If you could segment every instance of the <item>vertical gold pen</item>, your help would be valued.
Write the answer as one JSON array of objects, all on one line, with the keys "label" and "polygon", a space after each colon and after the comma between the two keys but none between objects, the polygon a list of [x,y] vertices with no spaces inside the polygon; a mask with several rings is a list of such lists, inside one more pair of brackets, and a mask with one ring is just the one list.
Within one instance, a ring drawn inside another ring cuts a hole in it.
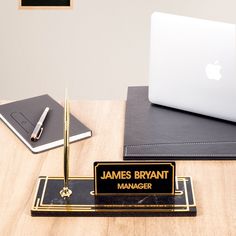
[{"label": "vertical gold pen", "polygon": [[61,197],[65,198],[66,197],[70,197],[70,196],[72,193],[68,186],[69,170],[69,138],[70,120],[70,113],[68,97],[67,90],[66,91],[65,97],[64,114],[64,186],[62,190],[60,192]]}]

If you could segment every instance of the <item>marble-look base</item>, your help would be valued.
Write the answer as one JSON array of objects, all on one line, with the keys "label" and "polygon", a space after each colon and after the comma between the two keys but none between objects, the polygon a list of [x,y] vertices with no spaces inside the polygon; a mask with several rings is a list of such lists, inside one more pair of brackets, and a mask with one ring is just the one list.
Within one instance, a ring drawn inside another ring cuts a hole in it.
[{"label": "marble-look base", "polygon": [[69,187],[72,191],[72,195],[68,199],[63,199],[59,193],[63,186],[63,177],[51,177],[41,176],[38,181],[36,192],[31,213],[32,216],[196,216],[196,208],[191,177],[176,177],[176,186],[175,195],[170,196],[158,195],[153,195],[133,196],[129,195],[123,196],[119,195],[103,196],[94,196],[94,179],[92,178],[73,177],[69,179]]}]

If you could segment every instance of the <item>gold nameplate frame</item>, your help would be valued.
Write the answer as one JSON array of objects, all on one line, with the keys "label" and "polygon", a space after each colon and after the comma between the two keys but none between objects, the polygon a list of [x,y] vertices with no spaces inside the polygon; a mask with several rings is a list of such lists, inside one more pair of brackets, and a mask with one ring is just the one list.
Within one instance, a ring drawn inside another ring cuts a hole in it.
[{"label": "gold nameplate frame", "polygon": [[117,162],[94,162],[94,185],[95,195],[151,195],[149,194],[158,195],[171,195],[175,194],[175,162],[144,162],[138,161],[134,162],[122,161]]}]

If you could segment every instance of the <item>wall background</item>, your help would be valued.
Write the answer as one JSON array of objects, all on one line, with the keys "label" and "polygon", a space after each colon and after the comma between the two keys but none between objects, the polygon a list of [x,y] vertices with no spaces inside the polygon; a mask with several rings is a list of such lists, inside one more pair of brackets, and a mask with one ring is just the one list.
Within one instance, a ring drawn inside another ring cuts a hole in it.
[{"label": "wall background", "polygon": [[125,99],[128,85],[148,85],[148,80],[149,30],[150,16],[153,11],[160,11],[232,23],[236,23],[236,2],[232,0],[206,0],[202,1],[196,0],[89,0],[74,0],[74,6],[72,10],[18,10],[18,0],[1,1],[0,12],[0,99],[20,99],[41,94],[48,93],[57,99],[63,99],[65,85],[69,88],[70,99]]}]

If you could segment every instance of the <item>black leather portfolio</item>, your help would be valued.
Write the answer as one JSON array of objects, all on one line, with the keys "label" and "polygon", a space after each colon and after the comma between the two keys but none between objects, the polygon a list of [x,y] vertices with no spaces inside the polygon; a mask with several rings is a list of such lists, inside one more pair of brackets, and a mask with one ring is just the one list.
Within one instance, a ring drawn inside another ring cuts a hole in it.
[{"label": "black leather portfolio", "polygon": [[[58,103],[48,95],[39,96],[18,101],[6,104],[0,106],[0,118],[18,137],[32,152],[36,153],[40,152],[56,147],[63,145],[64,141],[63,139],[64,125],[64,108]],[[71,113],[70,118],[70,142],[77,141],[86,138],[91,137],[93,132],[84,125],[75,117]],[[41,136],[39,140],[35,142],[31,140],[31,135],[42,113],[47,106],[50,109],[43,125],[43,131]]]},{"label": "black leather portfolio", "polygon": [[129,87],[128,92],[126,108],[125,121],[124,150],[124,160],[137,160],[141,159],[154,160],[164,159],[173,160],[221,160],[236,159],[236,123],[226,121],[179,110],[151,104],[148,99],[148,87]]}]

